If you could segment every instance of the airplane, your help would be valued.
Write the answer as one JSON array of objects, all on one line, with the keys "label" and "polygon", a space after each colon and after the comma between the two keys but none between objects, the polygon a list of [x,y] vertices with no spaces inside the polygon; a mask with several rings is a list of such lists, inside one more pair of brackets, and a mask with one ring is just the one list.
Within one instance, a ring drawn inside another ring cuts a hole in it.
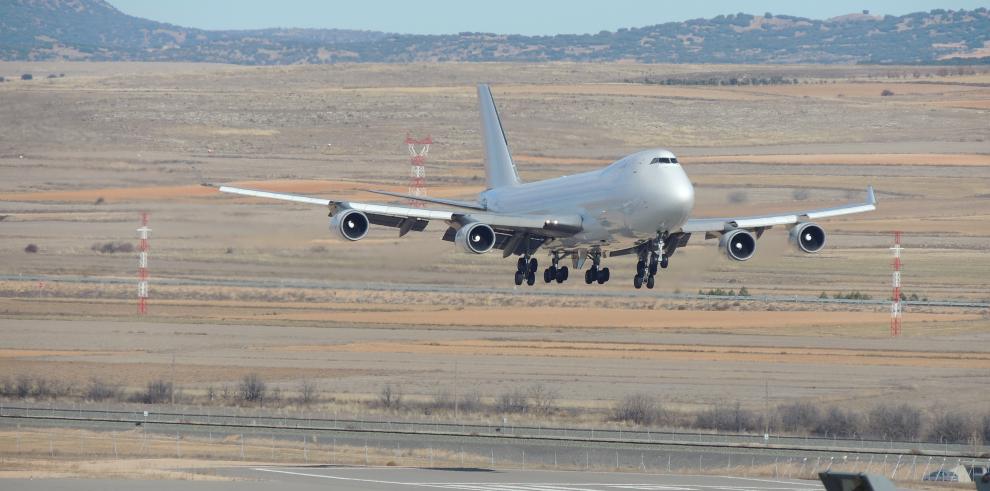
[{"label": "airplane", "polygon": [[373,190],[368,192],[438,205],[436,209],[337,200],[217,185],[219,192],[311,204],[329,207],[331,233],[349,242],[364,238],[372,225],[397,228],[400,238],[412,231],[422,232],[430,221],[443,221],[448,227],[442,238],[468,254],[483,254],[500,249],[503,257],[518,256],[514,285],[534,285],[539,265],[535,254],[542,249],[549,254],[551,264],[543,272],[544,283],[562,283],[569,278],[569,267],[560,263],[569,257],[573,268],[581,271],[589,258],[592,264],[584,273],[585,284],[604,284],[610,280],[610,269],[602,265],[606,258],[635,254],[638,258],[632,286],[654,288],[658,270],[667,268],[674,251],[685,246],[693,234],[704,234],[706,239],[719,239],[719,247],[730,260],[745,261],[754,256],[758,238],[773,226],[790,226],[789,241],[800,251],[811,254],[821,251],[826,243],[826,232],[815,220],[876,210],[877,201],[872,187],[867,188],[867,201],[836,207],[770,215],[714,218],[691,218],[695,197],[694,187],[675,155],[667,149],[655,148],[636,152],[597,170],[533,182],[520,181],[489,85],[482,84],[477,87],[485,154],[486,189],[472,202]]}]

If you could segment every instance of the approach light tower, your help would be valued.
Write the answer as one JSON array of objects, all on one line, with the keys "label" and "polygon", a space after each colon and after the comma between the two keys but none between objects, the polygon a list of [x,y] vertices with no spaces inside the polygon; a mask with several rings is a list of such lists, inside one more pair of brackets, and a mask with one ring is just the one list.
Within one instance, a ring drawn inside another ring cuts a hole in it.
[{"label": "approach light tower", "polygon": [[148,280],[148,262],[149,238],[151,230],[148,226],[148,213],[144,212],[141,216],[141,221],[142,227],[136,230],[139,234],[138,279],[138,313],[142,315],[147,314],[147,299],[149,295]]},{"label": "approach light tower", "polygon": [[[425,163],[432,140],[430,136],[417,140],[407,134],[405,141],[407,145],[411,163],[410,178],[408,190],[408,194],[419,197],[425,195]],[[410,205],[414,207],[423,207],[423,202],[414,200],[410,200]]]},{"label": "approach light tower", "polygon": [[894,245],[890,248],[893,254],[893,273],[892,282],[893,290],[891,308],[891,321],[890,330],[891,336],[898,336],[901,331],[902,310],[901,299],[901,231],[894,231]]}]

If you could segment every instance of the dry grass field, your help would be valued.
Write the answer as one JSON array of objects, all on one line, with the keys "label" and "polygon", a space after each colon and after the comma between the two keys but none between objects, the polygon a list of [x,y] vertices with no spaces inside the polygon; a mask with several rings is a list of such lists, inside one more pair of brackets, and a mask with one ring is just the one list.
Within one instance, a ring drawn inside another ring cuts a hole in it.
[{"label": "dry grass field", "polygon": [[[632,258],[615,258],[609,285],[589,287],[580,282],[510,290],[513,264],[493,254],[469,258],[441,240],[442,223],[400,239],[392,230],[377,230],[356,245],[333,242],[326,229],[325,209],[218,195],[199,180],[289,192],[379,201],[362,189],[404,190],[409,171],[404,136],[431,134],[435,140],[427,167],[429,195],[468,198],[484,186],[474,84],[491,81],[523,179],[538,179],[593,169],[643,147],[666,146],[678,154],[697,188],[698,217],[826,206],[862,199],[867,183],[878,188],[879,212],[823,223],[831,234],[826,252],[807,258],[786,246],[786,230],[771,230],[761,240],[756,259],[732,264],[699,236],[676,254],[654,291],[668,293],[746,287],[753,295],[830,295],[860,291],[879,299],[889,295],[891,230],[905,230],[904,291],[934,300],[990,300],[990,77],[885,78],[899,67],[781,67],[599,64],[258,67],[181,64],[0,63],[0,76],[34,72],[37,80],[0,83],[0,337],[0,374],[54,377],[84,385],[94,376],[133,390],[171,374],[189,395],[232,384],[251,371],[291,393],[306,379],[340,404],[374,397],[384,384],[396,384],[408,397],[425,399],[458,385],[487,397],[536,383],[555,388],[563,407],[604,411],[625,394],[650,391],[672,407],[694,409],[735,401],[760,409],[768,386],[772,403],[800,400],[867,407],[879,400],[985,411],[990,362],[990,314],[979,309],[916,309],[906,312],[903,337],[889,339],[887,307],[678,300],[631,294]],[[95,252],[92,246],[108,242],[133,242],[140,212],[151,212],[152,314],[137,318],[134,301],[135,254]],[[798,85],[725,87],[645,85],[627,81],[656,78],[779,72],[802,81]],[[47,72],[66,73],[65,78],[43,79]]]}]

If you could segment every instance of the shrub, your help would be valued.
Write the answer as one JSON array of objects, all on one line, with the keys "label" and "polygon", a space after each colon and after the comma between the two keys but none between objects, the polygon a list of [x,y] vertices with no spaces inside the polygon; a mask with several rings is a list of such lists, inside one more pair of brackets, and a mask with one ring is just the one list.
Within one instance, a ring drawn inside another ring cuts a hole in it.
[{"label": "shrub", "polygon": [[516,389],[500,394],[496,402],[496,411],[503,413],[526,413],[529,409],[529,401],[525,393],[519,389]]},{"label": "shrub", "polygon": [[871,410],[869,414],[869,428],[871,433],[880,438],[890,440],[912,441],[918,439],[921,433],[922,417],[921,411],[917,408],[908,404],[894,405],[882,404]]},{"label": "shrub", "polygon": [[633,423],[639,425],[650,425],[655,424],[659,419],[661,410],[656,398],[648,394],[642,393],[634,393],[626,396],[614,407],[611,419],[616,421]]},{"label": "shrub", "polygon": [[243,400],[249,402],[263,402],[266,392],[266,384],[257,373],[252,373],[245,376],[240,383],[238,395]]},{"label": "shrub", "polygon": [[396,388],[393,388],[391,384],[386,384],[382,389],[379,395],[378,401],[381,407],[388,409],[398,409],[402,404],[402,395],[400,390]]},{"label": "shrub", "polygon": [[863,425],[862,417],[856,412],[849,410],[845,410],[835,407],[830,407],[818,423],[814,429],[814,433],[827,437],[831,436],[845,438],[855,437],[860,432]]},{"label": "shrub", "polygon": [[154,404],[170,402],[172,396],[173,388],[171,383],[160,379],[154,381],[148,382],[145,392],[141,394],[138,398],[141,402],[148,404]]},{"label": "shrub", "polygon": [[781,426],[783,430],[791,432],[809,432],[817,427],[821,418],[821,414],[819,409],[815,404],[807,402],[795,402],[795,403],[779,406],[777,409],[780,419]]},{"label": "shrub", "polygon": [[27,253],[33,254],[38,252],[39,248],[36,244],[32,243],[30,244],[29,244],[24,248],[24,252]]},{"label": "shrub", "polygon": [[556,402],[558,397],[558,393],[555,389],[547,387],[541,384],[535,384],[528,389],[527,394],[534,412],[545,415],[553,413],[557,410]]},{"label": "shrub", "polygon": [[969,442],[972,438],[978,434],[976,422],[971,416],[961,412],[951,410],[936,414],[933,420],[932,425],[927,437],[931,442],[965,443]]},{"label": "shrub", "polygon": [[728,202],[735,204],[745,203],[748,199],[748,194],[744,191],[734,191],[728,194]]},{"label": "shrub", "polygon": [[96,402],[102,401],[119,397],[120,391],[117,387],[98,378],[93,378],[86,390],[84,395],[85,399]]},{"label": "shrub", "polygon": [[132,243],[126,242],[108,242],[104,243],[96,243],[91,246],[91,250],[104,254],[123,253],[132,253],[135,249]]},{"label": "shrub", "polygon": [[884,89],[881,93],[881,96],[886,97],[891,96],[895,95],[893,94],[895,93],[888,89]]},{"label": "shrub", "polygon": [[316,401],[317,397],[317,386],[312,380],[303,380],[300,385],[299,400],[302,405],[309,405]]},{"label": "shrub", "polygon": [[762,430],[762,418],[752,411],[741,407],[737,400],[732,406],[726,406],[719,403],[697,414],[694,425],[699,428],[739,432],[748,432]]},{"label": "shrub", "polygon": [[33,79],[33,75],[28,73],[21,75],[21,80],[23,80],[28,81]]},{"label": "shrub", "polygon": [[807,200],[810,196],[809,190],[803,189],[793,189],[792,195],[795,200],[802,201]]}]

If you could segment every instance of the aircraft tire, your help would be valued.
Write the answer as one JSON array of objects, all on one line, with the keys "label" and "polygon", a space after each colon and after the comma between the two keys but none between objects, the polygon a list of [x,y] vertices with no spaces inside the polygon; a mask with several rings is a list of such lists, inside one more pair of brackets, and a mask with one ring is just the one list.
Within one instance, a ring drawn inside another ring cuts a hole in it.
[{"label": "aircraft tire", "polygon": [[646,281],[646,285],[648,289],[653,289],[655,285],[655,276],[653,275],[649,275]]},{"label": "aircraft tire", "polygon": [[538,262],[536,258],[531,258],[529,264],[529,272],[534,273],[538,270]]},{"label": "aircraft tire", "polygon": [[667,269],[669,264],[669,258],[665,255],[661,257],[660,266],[663,269]]},{"label": "aircraft tire", "polygon": [[522,284],[524,279],[524,275],[521,271],[517,271],[514,276],[514,281],[516,286],[517,285],[518,286]]},{"label": "aircraft tire", "polygon": [[585,273],[585,280],[586,284],[591,284],[594,280],[592,269],[588,269]]},{"label": "aircraft tire", "polygon": [[529,271],[526,275],[526,282],[528,286],[531,286],[535,284],[536,277],[535,276],[535,272],[533,271]]},{"label": "aircraft tire", "polygon": [[642,288],[643,284],[643,277],[637,274],[634,278],[633,282],[634,288],[638,289]]},{"label": "aircraft tire", "polygon": [[610,278],[610,270],[606,267],[601,270],[598,275],[597,280],[599,284],[603,284],[608,282]]},{"label": "aircraft tire", "polygon": [[642,276],[644,273],[646,269],[646,263],[641,260],[637,262],[636,269],[637,276]]},{"label": "aircraft tire", "polygon": [[557,270],[556,277],[556,282],[561,283],[567,280],[569,275],[569,270],[567,266],[563,266]]},{"label": "aircraft tire", "polygon": [[546,283],[550,283],[554,279],[554,275],[552,269],[550,268],[545,268],[543,276],[545,284]]}]

